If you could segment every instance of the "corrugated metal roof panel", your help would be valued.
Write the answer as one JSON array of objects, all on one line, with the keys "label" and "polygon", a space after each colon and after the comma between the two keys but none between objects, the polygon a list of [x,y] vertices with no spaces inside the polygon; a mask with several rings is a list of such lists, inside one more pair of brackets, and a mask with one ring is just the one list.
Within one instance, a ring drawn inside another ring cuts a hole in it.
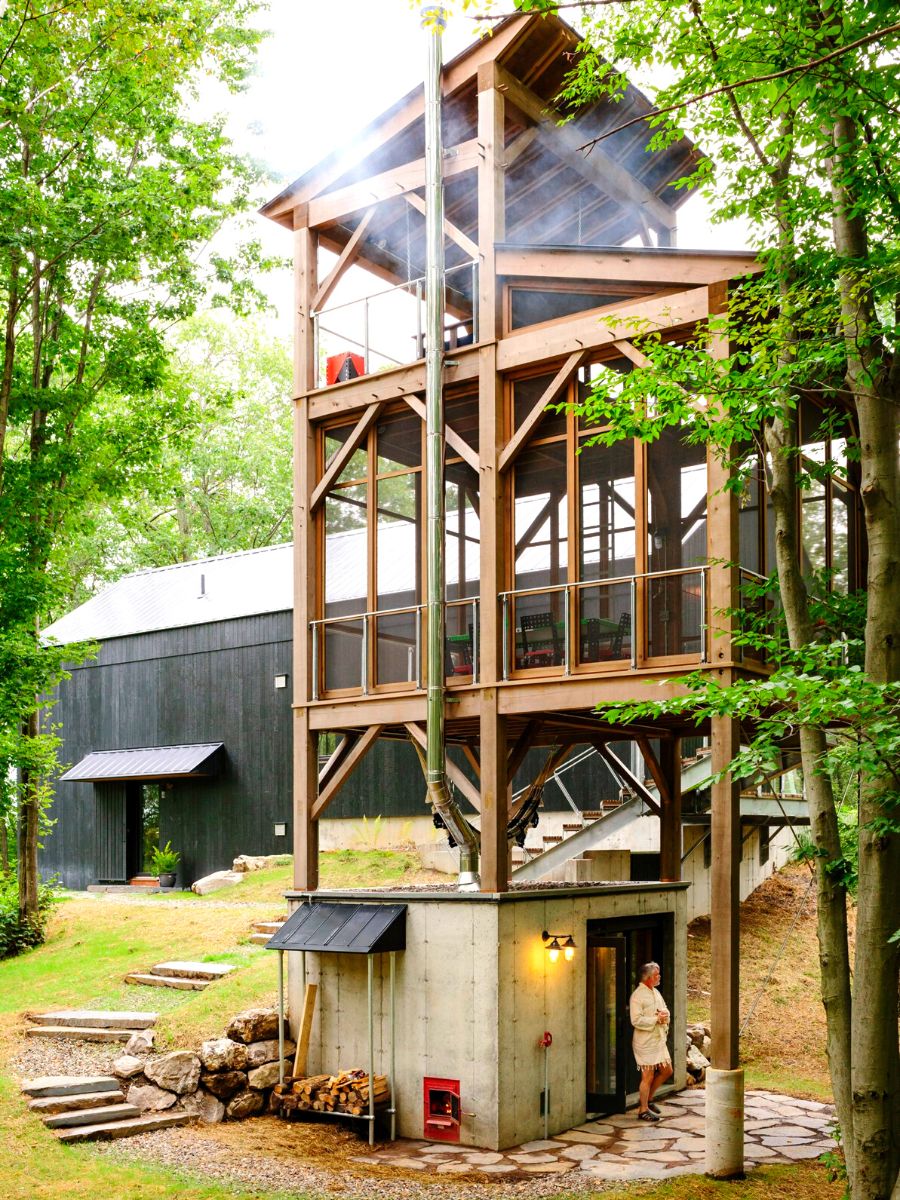
[{"label": "corrugated metal roof panel", "polygon": [[367,954],[405,949],[405,904],[322,903],[302,904],[288,919],[268,943],[266,949]]},{"label": "corrugated metal roof panel", "polygon": [[60,777],[61,781],[93,781],[110,780],[161,779],[215,774],[219,765],[215,760],[224,743],[214,743],[128,749],[91,752]]}]

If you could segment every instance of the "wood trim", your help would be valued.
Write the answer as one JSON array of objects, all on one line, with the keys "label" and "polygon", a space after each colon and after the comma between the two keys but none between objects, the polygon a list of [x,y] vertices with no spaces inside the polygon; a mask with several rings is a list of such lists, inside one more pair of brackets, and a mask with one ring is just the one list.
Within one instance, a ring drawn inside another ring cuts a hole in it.
[{"label": "wood trim", "polygon": [[[476,473],[479,468],[479,461],[477,453],[473,449],[450,425],[445,423],[445,441]],[[425,404],[415,395],[404,395],[403,400],[416,415],[424,422],[426,418],[426,411]]]},{"label": "wood trim", "polygon": [[384,725],[373,725],[368,728],[355,742],[312,806],[311,815],[312,821],[317,821],[326,808],[378,738]]},{"label": "wood trim", "polygon": [[633,331],[636,324],[641,326],[640,332],[659,331],[696,323],[708,315],[707,287],[698,287],[660,297],[655,297],[615,309],[591,310],[577,317],[546,328],[537,336],[529,327],[506,336],[498,344],[498,368],[505,372],[573,353],[577,350],[591,351],[602,346],[609,346],[622,338],[623,329]]},{"label": "wood trim", "polygon": [[368,407],[357,423],[348,439],[338,451],[325,470],[321,479],[313,491],[310,503],[312,512],[316,510],[368,433],[384,407],[383,402],[376,402]]},{"label": "wood trim", "polygon": [[[456,764],[445,754],[445,771],[448,779],[465,797],[476,811],[480,814],[482,808],[480,792]],[[427,745],[427,735],[420,725],[408,721],[405,725],[412,741],[423,751]]]},{"label": "wood trim", "polygon": [[507,470],[524,446],[546,413],[547,406],[555,400],[587,357],[587,351],[576,351],[569,356],[511,438],[499,456],[498,467],[501,472]]},{"label": "wood trim", "polygon": [[498,276],[613,283],[629,282],[681,287],[709,285],[723,279],[732,279],[761,272],[763,265],[750,252],[707,252],[643,250],[639,248],[599,250],[517,247],[506,245],[496,247]]},{"label": "wood trim", "polygon": [[375,212],[374,207],[367,210],[363,215],[353,233],[341,252],[337,262],[319,287],[312,302],[312,311],[317,314],[328,300],[347,268],[352,265],[358,255],[362,240],[374,216]]},{"label": "wood trim", "polygon": [[[317,228],[393,197],[398,197],[425,185],[425,158],[420,158],[370,178],[326,194],[308,203],[308,219],[311,227]],[[447,179],[477,167],[479,154],[477,139],[471,139],[443,151],[443,177]]]},{"label": "wood trim", "polygon": [[[478,246],[454,224],[445,218],[443,222],[443,227],[445,235],[468,254],[470,258],[477,261],[479,256]],[[424,200],[415,192],[407,192],[404,197],[405,201],[418,212],[425,215],[427,210],[427,206]]]}]

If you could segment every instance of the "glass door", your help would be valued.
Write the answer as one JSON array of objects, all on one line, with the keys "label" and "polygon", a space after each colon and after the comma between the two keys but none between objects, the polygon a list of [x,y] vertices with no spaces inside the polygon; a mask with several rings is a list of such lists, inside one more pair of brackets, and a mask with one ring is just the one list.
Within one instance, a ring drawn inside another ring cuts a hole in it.
[{"label": "glass door", "polygon": [[625,1053],[626,979],[625,961],[626,939],[622,934],[608,937],[589,934],[587,972],[587,1111],[592,1112],[616,1112],[624,1110],[626,1091]]}]

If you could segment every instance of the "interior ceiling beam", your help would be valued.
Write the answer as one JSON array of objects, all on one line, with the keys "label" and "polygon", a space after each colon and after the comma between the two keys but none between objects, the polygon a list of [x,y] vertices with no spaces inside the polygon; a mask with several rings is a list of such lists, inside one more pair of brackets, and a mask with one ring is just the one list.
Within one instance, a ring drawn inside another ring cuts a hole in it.
[{"label": "interior ceiling beam", "polygon": [[357,226],[341,252],[337,262],[319,287],[311,304],[312,313],[318,313],[328,300],[346,270],[353,264],[359,253],[362,241],[375,213],[375,208],[370,208],[363,215]]},{"label": "interior ceiling beam", "polygon": [[354,743],[312,805],[311,818],[316,821],[374,744],[383,728],[383,725],[375,725],[368,728]]},{"label": "interior ceiling beam", "polygon": [[376,402],[367,408],[352,431],[348,439],[338,451],[325,470],[321,479],[313,491],[310,502],[310,512],[315,512],[376,420],[383,407],[383,402]]},{"label": "interior ceiling beam", "polygon": [[669,729],[637,725],[632,722],[626,728],[605,724],[597,718],[582,713],[548,712],[543,715],[543,722],[558,726],[564,726],[587,733],[599,734],[603,738],[608,736],[620,740],[630,740],[637,731],[656,738],[668,738],[674,736]]},{"label": "interior ceiling beam", "polygon": [[[317,228],[334,222],[355,212],[394,197],[401,196],[425,185],[425,159],[421,158],[309,201],[308,222],[310,227]],[[476,168],[478,164],[478,144],[476,139],[471,139],[443,151],[442,173],[445,180],[459,174]]]},{"label": "interior ceiling beam", "polygon": [[[444,432],[446,443],[459,454],[462,459],[475,471],[479,471],[479,456],[474,450],[449,424],[445,423]],[[426,420],[426,406],[419,397],[412,395],[406,395],[402,398],[410,408],[422,421]]]},{"label": "interior ceiling beam", "polygon": [[499,471],[503,472],[511,465],[546,413],[548,405],[552,404],[567,385],[573,375],[583,363],[587,355],[587,351],[579,351],[569,355],[551,382],[533,406],[500,455],[498,462]]},{"label": "interior ceiling beam", "polygon": [[[444,233],[452,241],[456,243],[472,260],[477,261],[479,256],[478,245],[445,217],[443,224]],[[406,193],[404,198],[409,205],[424,216],[427,210],[426,202],[415,191]]]},{"label": "interior ceiling beam", "polygon": [[556,123],[562,115],[498,64],[496,70],[497,87],[514,106],[539,126],[538,139],[547,150],[593,185],[599,188],[626,207],[638,205],[653,223],[667,229],[674,227],[676,220],[674,211],[661,201],[658,196],[632,175],[599,145],[595,145],[587,157],[580,149],[582,138],[571,126],[560,126]]},{"label": "interior ceiling beam", "polygon": [[[445,753],[445,768],[448,779],[465,797],[476,812],[481,813],[481,799],[479,790],[472,783],[464,773]],[[409,722],[406,727],[411,739],[418,748],[424,752],[427,745],[426,732],[417,723]]]}]

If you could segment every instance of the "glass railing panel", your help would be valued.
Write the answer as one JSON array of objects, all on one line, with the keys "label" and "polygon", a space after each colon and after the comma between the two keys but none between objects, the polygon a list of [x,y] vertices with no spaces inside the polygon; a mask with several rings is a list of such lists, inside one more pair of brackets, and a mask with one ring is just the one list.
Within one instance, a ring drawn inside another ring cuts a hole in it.
[{"label": "glass railing panel", "polygon": [[317,637],[323,657],[322,677],[326,691],[362,688],[364,676],[363,656],[364,652],[364,621],[360,616],[345,620],[332,620],[318,625]]},{"label": "glass railing panel", "polygon": [[513,649],[513,665],[515,670],[561,666],[565,663],[566,629],[566,588],[550,590],[513,593],[510,598],[509,610],[511,626],[509,636]]},{"label": "glass railing panel", "polygon": [[584,664],[626,660],[631,661],[634,620],[633,607],[634,587],[629,579],[580,586],[577,590],[576,616],[577,622],[577,662]]},{"label": "glass railing panel", "polygon": [[701,655],[705,633],[703,629],[705,572],[698,569],[647,576],[644,582],[646,601],[646,631],[647,653],[649,658],[687,655]]},{"label": "glass railing panel", "polygon": [[419,679],[419,666],[420,650],[418,609],[376,615],[372,618],[375,628],[375,671],[376,681],[379,685],[406,683],[416,686]]}]

